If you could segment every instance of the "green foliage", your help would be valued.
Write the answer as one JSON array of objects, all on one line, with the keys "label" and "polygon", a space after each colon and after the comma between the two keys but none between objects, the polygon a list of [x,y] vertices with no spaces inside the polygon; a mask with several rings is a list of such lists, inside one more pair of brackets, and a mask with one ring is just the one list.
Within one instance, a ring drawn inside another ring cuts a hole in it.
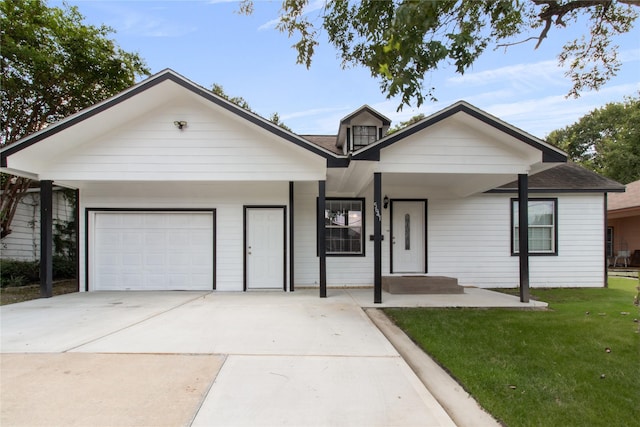
[{"label": "green foliage", "polygon": [[547,139],[551,143],[566,151],[571,159],[598,173],[625,184],[640,179],[640,97],[635,98],[629,97],[624,102],[610,103],[585,115],[577,122],[564,128],[551,132]]},{"label": "green foliage", "polygon": [[38,282],[40,269],[38,261],[20,261],[16,260],[0,259],[0,287],[8,287],[6,286],[16,287]]},{"label": "green foliage", "polygon": [[426,117],[424,114],[420,113],[420,114],[414,116],[409,119],[409,120],[398,123],[396,126],[392,127],[387,131],[387,135],[389,135],[399,131],[418,122],[422,120]]},{"label": "green foliage", "polygon": [[[0,259],[0,287],[17,287],[29,285],[40,282],[40,265],[39,261],[23,261],[7,259]],[[76,264],[75,260],[61,256],[53,256],[53,280],[70,279],[76,278]]]},{"label": "green foliage", "polygon": [[[216,83],[212,87],[211,91],[215,94],[250,112],[255,113],[251,108],[246,100],[242,97],[233,97],[227,94],[222,86]],[[282,122],[278,113],[276,112],[271,115],[268,120],[274,124],[286,130],[291,131],[291,129]]]},{"label": "green foliage", "polygon": [[1,112],[0,145],[9,144],[44,127],[130,87],[138,76],[150,74],[139,54],[122,51],[108,36],[113,30],[105,26],[96,27],[82,23],[84,19],[76,7],[48,8],[44,0],[1,0],[0,5],[0,21],[2,54],[1,59]]},{"label": "green foliage", "polygon": [[[588,1],[542,0],[526,1],[500,0],[444,0],[432,1],[410,0],[364,0],[356,2],[345,0],[325,1],[318,20],[312,18],[307,11],[310,0],[283,0],[278,29],[299,40],[292,46],[298,51],[297,62],[309,67],[322,29],[341,55],[343,66],[364,66],[379,80],[381,89],[389,98],[399,96],[401,100],[398,109],[413,103],[419,106],[427,99],[435,100],[435,89],[423,86],[425,75],[444,65],[452,65],[457,73],[463,74],[489,46],[506,47],[529,41],[537,41],[536,49],[547,36],[552,27],[563,27],[575,23],[579,16],[586,18],[590,25],[584,37],[566,43],[559,57],[560,63],[569,67],[567,74],[574,83],[569,95],[577,96],[581,90],[599,88],[616,73],[621,64],[617,57],[617,47],[611,41],[615,35],[629,32],[637,16],[631,5],[637,6],[638,2],[626,0],[596,0]],[[252,13],[252,0],[243,0],[239,13]],[[536,36],[514,40],[519,36],[532,30],[541,32]]]},{"label": "green foliage", "polygon": [[609,288],[587,289],[532,289],[531,293],[537,299],[550,302],[550,311],[536,311],[459,309],[386,309],[386,313],[416,342],[450,372],[478,400],[480,404],[506,426],[588,426],[635,425],[640,414],[637,398],[640,394],[640,337],[637,320],[639,309],[632,304],[637,281],[626,279],[610,279]]}]

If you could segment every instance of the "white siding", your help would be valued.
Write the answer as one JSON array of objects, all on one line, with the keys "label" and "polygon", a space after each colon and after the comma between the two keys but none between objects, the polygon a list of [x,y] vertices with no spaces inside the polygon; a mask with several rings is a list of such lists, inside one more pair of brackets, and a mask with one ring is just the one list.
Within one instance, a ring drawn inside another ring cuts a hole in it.
[{"label": "white siding", "polygon": [[540,152],[521,143],[511,144],[496,140],[481,134],[465,125],[455,121],[446,121],[437,124],[423,131],[410,136],[382,150],[379,168],[380,172],[425,173],[487,173],[491,174],[510,173],[522,173],[528,171],[531,163],[540,159]]},{"label": "white siding", "polygon": [[[238,117],[220,109],[205,108],[192,102],[177,102],[159,108],[133,120],[98,138],[48,161],[41,176],[45,179],[57,180],[138,181],[266,181],[320,179],[325,175],[325,159],[278,137]],[[176,120],[185,120],[189,124],[182,130],[177,129],[172,122]]]},{"label": "white siding", "polygon": [[[25,261],[34,261],[40,259],[40,192],[30,191],[20,200],[14,217],[11,226],[12,233],[1,240],[0,247],[0,257],[4,259],[13,259]],[[68,221],[72,220],[73,209],[67,202],[62,192],[58,191],[54,191],[52,200],[54,224],[59,221]]]},{"label": "white siding", "polygon": [[[517,287],[519,279],[519,257],[511,255],[511,227],[510,200],[514,195],[485,194],[467,198],[448,200],[428,199],[428,274],[457,277],[462,285],[482,287]],[[604,274],[604,233],[603,198],[601,194],[534,194],[530,197],[558,198],[558,256],[530,256],[530,281],[532,287],[602,287]],[[316,253],[315,211],[317,192],[317,184],[296,184],[295,201],[296,205],[295,218],[295,286],[318,286],[318,260]],[[373,207],[371,186],[366,191],[365,213],[366,227],[365,237],[366,257],[327,257],[327,286],[373,286],[373,243],[368,239],[373,232]],[[384,275],[389,274],[389,210],[382,210],[383,222],[382,268]],[[420,193],[386,194],[391,198],[421,198]]]},{"label": "white siding", "polygon": [[[224,291],[243,291],[243,206],[248,205],[280,205],[284,206],[288,205],[289,186],[288,182],[261,183],[232,182],[228,183],[169,183],[113,183],[95,184],[81,192],[81,212],[88,208],[157,209],[190,209],[203,208],[216,210],[216,289]],[[81,289],[84,289],[85,274],[84,269],[84,254],[81,254]],[[81,217],[81,242],[84,242],[84,213]]]}]

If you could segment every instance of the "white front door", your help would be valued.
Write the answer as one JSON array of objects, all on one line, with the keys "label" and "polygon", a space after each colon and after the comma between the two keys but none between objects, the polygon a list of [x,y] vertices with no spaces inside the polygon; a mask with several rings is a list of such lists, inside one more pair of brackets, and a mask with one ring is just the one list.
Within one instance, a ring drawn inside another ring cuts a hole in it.
[{"label": "white front door", "polygon": [[426,243],[425,234],[425,201],[392,201],[391,209],[392,213],[391,246],[392,258],[391,273],[426,273],[425,258]]},{"label": "white front door", "polygon": [[246,289],[285,289],[285,209],[281,207],[256,207],[246,209],[246,248]]}]

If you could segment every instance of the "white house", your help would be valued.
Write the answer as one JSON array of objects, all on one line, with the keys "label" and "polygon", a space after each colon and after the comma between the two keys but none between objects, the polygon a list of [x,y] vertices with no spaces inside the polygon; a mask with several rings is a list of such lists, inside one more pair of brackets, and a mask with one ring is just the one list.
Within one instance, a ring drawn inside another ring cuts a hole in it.
[{"label": "white house", "polygon": [[464,102],[457,103],[401,131],[386,136],[391,121],[366,105],[343,119],[338,125],[337,136],[300,136],[287,131],[219,97],[170,70],[162,71],[116,96],[65,119],[0,151],[2,171],[39,179],[46,194],[54,184],[79,190],[80,288],[87,291],[174,289],[237,291],[261,289],[292,291],[297,287],[317,287],[322,297],[328,287],[374,286],[374,301],[381,301],[381,276],[406,275],[431,275],[456,277],[462,285],[483,287],[602,286],[605,275],[605,194],[625,190],[621,185],[568,163],[562,151]]},{"label": "white house", "polygon": [[[11,222],[11,233],[0,240],[0,258],[24,261],[37,261],[40,257],[40,188],[30,188],[18,202],[14,216]],[[64,195],[61,187],[54,187],[52,194],[52,215],[54,223],[63,225],[68,222],[74,221],[73,208]]]}]

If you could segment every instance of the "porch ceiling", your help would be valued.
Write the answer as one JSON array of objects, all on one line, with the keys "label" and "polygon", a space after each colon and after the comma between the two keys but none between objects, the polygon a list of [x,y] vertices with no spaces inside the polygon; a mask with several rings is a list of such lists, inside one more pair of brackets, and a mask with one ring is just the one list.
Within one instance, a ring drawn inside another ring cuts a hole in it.
[{"label": "porch ceiling", "polygon": [[474,194],[481,193],[511,181],[518,176],[509,174],[442,174],[432,173],[426,174],[408,173],[404,174],[400,173],[384,173],[382,177],[383,188],[387,191],[392,191],[399,194],[405,194],[409,192],[417,196],[429,198],[455,198],[466,197]]}]

